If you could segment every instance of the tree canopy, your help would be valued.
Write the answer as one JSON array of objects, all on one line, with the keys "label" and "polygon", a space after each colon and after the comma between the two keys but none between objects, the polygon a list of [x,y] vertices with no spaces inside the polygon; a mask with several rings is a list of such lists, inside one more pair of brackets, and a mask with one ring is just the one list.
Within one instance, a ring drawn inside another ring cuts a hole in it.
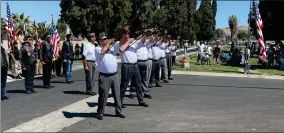
[{"label": "tree canopy", "polygon": [[108,0],[84,0],[78,1],[62,0],[60,4],[62,21],[69,25],[74,36],[82,35],[84,37],[89,32],[93,32],[98,33],[104,31],[111,35],[115,34],[125,24],[135,16],[137,15],[137,12],[142,12],[139,16],[131,25],[131,30],[139,30],[143,27],[151,27],[160,30],[167,30],[175,39],[179,36],[185,39],[192,40],[196,39],[203,40],[210,40],[214,37],[215,23],[215,19],[217,8],[217,4],[216,0],[213,0],[212,5],[210,0],[202,0],[201,3],[200,8],[196,11],[197,0],[114,0],[116,1]]}]

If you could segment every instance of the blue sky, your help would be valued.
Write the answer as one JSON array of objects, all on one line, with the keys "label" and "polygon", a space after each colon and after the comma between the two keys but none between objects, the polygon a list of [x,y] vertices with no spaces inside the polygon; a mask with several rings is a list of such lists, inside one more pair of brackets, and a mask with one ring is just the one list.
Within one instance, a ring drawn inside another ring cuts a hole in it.
[{"label": "blue sky", "polygon": [[[31,19],[36,21],[37,22],[46,21],[47,23],[51,23],[51,14],[53,14],[55,23],[59,17],[60,11],[61,10],[59,5],[60,1],[8,1],[8,2],[10,6],[11,13],[25,13],[25,15],[30,16]],[[249,1],[220,1],[222,0],[218,1],[218,8],[216,18],[216,27],[219,28],[223,28],[228,27],[228,17],[232,15],[236,15],[238,19],[239,26],[242,26],[247,25],[248,14],[249,10]],[[1,1],[1,17],[5,17],[6,19],[6,1]]]}]

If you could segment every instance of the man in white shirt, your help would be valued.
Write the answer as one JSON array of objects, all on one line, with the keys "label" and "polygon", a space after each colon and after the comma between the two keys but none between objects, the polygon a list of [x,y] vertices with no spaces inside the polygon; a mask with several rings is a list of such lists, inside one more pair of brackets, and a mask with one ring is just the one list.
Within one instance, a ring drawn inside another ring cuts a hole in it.
[{"label": "man in white shirt", "polygon": [[197,53],[198,57],[197,60],[197,64],[198,64],[200,60],[204,53],[204,47],[205,47],[203,42],[201,42],[201,45],[198,41],[197,43],[197,51],[198,49]]},{"label": "man in white shirt", "polygon": [[96,58],[98,65],[99,76],[98,83],[99,92],[98,105],[97,113],[96,117],[100,120],[103,120],[103,116],[107,102],[110,87],[111,89],[115,104],[116,116],[121,118],[125,118],[126,117],[122,114],[121,105],[120,89],[119,78],[117,72],[117,64],[116,55],[118,52],[119,46],[119,42],[115,43],[113,38],[108,40],[105,34],[104,33],[100,33],[100,46],[95,48],[95,52]]},{"label": "man in white shirt", "polygon": [[161,63],[161,81],[162,79],[165,83],[169,83],[167,79],[168,77],[168,71],[167,64],[166,53],[165,49],[166,51],[166,47],[168,47],[169,43],[166,37],[168,37],[164,34],[162,38],[163,38],[158,44],[160,48],[160,52],[161,58],[160,57]]},{"label": "man in white shirt", "polygon": [[139,105],[141,106],[148,107],[148,104],[145,103],[143,99],[143,90],[141,84],[141,79],[139,71],[139,68],[137,64],[137,54],[136,54],[139,43],[141,43],[141,41],[139,37],[135,37],[136,39],[135,41],[133,38],[129,38],[129,26],[125,26],[124,29],[125,30],[123,35],[120,41],[120,46],[119,51],[120,49],[121,64],[122,62],[121,71],[121,82],[120,86],[121,92],[121,96],[122,108],[125,108],[125,105],[123,105],[123,100],[125,96],[126,90],[131,79],[132,81],[134,87],[135,87]]},{"label": "man in white shirt", "polygon": [[168,35],[167,40],[168,42],[167,43],[169,44],[165,45],[166,60],[167,68],[168,72],[167,70],[167,77],[169,80],[173,80],[172,76],[171,78],[172,64],[172,60],[170,47],[171,43],[170,39],[171,37],[172,36]]},{"label": "man in white shirt", "polygon": [[153,55],[151,76],[150,77],[150,81],[149,88],[153,87],[152,86],[155,81],[156,87],[163,87],[159,84],[160,78],[160,74],[161,62],[160,57],[161,59],[161,54],[159,46],[157,43],[160,41],[160,37],[159,39],[158,34],[155,34],[154,41],[152,48],[152,55]]},{"label": "man in white shirt", "polygon": [[[141,80],[141,85],[144,93],[144,97],[147,98],[151,99],[153,97],[150,94],[150,90],[149,90],[147,82],[147,78],[148,56],[148,51],[146,45],[146,33],[143,33],[143,35],[140,42],[138,43],[137,48],[137,53],[136,51],[137,57],[137,62],[140,74]],[[131,91],[135,89],[132,89],[134,84],[133,82],[135,81],[131,80]],[[130,98],[134,98],[132,97],[136,94],[132,93],[130,94]]]},{"label": "man in white shirt", "polygon": [[176,42],[172,42],[170,47],[169,48],[171,52],[172,61],[172,65],[171,63],[172,67],[176,62],[175,63],[176,57],[177,44],[177,40]]},{"label": "man in white shirt", "polygon": [[83,61],[85,73],[86,89],[86,95],[90,95],[92,96],[97,94],[94,92],[95,80],[95,69],[96,65],[95,63],[96,59],[95,52],[95,43],[94,45],[96,38],[95,33],[89,33],[87,36],[88,42],[85,42],[83,52]]}]

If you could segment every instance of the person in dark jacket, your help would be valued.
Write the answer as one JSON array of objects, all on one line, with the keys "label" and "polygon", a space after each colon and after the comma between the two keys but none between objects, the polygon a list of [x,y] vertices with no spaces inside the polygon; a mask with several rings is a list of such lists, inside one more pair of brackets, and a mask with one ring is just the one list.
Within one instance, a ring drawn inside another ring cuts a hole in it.
[{"label": "person in dark jacket", "polygon": [[74,56],[73,47],[73,45],[70,39],[71,39],[71,34],[67,34],[66,37],[66,39],[68,40],[64,41],[62,48],[62,53],[64,60],[65,64],[66,62],[66,68],[65,66],[66,70],[65,77],[67,83],[73,83],[72,78],[72,68]]},{"label": "person in dark jacket", "polygon": [[2,45],[2,41],[1,43],[1,100],[9,99],[8,95],[7,97],[6,94],[6,85],[7,79],[8,67],[8,63],[6,54],[5,50]]},{"label": "person in dark jacket", "polygon": [[22,70],[23,72],[24,70],[25,83],[25,87],[27,95],[28,94],[35,93],[34,88],[33,90],[34,83],[35,69],[36,63],[36,59],[33,48],[32,49],[31,42],[31,38],[29,35],[25,37],[25,41],[22,43],[20,59]]},{"label": "person in dark jacket", "polygon": [[40,49],[40,59],[43,65],[43,83],[44,87],[49,89],[50,87],[51,89],[50,82],[52,72],[52,68],[53,62],[52,64],[53,52],[53,48],[51,42],[51,37],[49,33],[46,33],[45,37],[45,41],[43,41]]}]

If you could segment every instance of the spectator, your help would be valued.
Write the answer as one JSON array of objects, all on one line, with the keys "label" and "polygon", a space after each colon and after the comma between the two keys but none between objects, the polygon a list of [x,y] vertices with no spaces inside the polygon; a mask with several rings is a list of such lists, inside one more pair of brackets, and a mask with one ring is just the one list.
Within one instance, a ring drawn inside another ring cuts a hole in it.
[{"label": "spectator", "polygon": [[75,59],[79,59],[80,49],[80,47],[78,43],[75,45]]},{"label": "spectator", "polygon": [[214,48],[213,52],[214,56],[214,61],[216,65],[219,65],[218,58],[220,57],[221,51],[221,47],[220,42],[217,42],[217,43]]}]

